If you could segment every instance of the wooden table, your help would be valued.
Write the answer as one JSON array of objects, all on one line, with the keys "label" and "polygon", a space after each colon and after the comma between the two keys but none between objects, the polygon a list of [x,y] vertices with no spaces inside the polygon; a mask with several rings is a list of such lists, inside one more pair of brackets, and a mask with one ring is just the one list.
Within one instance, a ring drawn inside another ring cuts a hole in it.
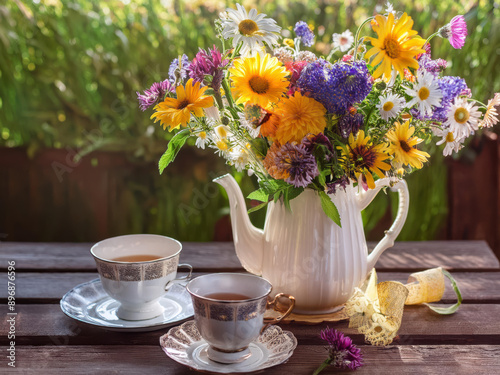
[{"label": "wooden table", "polygon": [[[1,349],[0,373],[12,371],[27,374],[193,374],[194,372],[168,358],[159,347],[159,338],[167,330],[145,333],[119,333],[106,331],[78,323],[64,315],[59,307],[59,299],[74,286],[97,277],[94,261],[89,254],[91,244],[13,243],[0,243],[0,256],[2,267],[0,296],[2,316],[7,317],[7,261],[15,260],[16,266],[16,321],[15,325],[16,369],[8,368],[6,354],[11,341],[7,337],[10,325],[6,317],[0,324]],[[361,347],[366,364],[355,374],[500,374],[500,272],[499,263],[485,242],[448,242],[400,242],[382,256],[376,266],[380,280],[406,281],[409,273],[442,265],[453,273],[462,291],[464,303],[456,314],[449,316],[439,316],[424,306],[406,306],[398,340],[386,348],[364,345],[363,337],[347,327],[347,321],[328,325],[346,333]],[[318,335],[328,324],[310,326],[293,323],[283,327],[294,333],[300,343],[288,363],[263,371],[267,374],[310,374],[326,357],[326,352]],[[192,264],[198,274],[225,271],[242,271],[231,243],[185,243],[180,261]],[[455,299],[452,289],[447,286],[443,303],[454,303]],[[334,374],[336,369],[328,368],[323,374]]]}]

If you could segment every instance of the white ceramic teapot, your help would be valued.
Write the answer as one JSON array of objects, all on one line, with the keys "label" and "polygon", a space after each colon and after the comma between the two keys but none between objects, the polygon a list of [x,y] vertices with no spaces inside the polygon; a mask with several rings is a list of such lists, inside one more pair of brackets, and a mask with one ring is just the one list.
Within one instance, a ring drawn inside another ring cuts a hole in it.
[{"label": "white ceramic teapot", "polygon": [[399,192],[399,204],[397,216],[392,226],[369,255],[360,214],[369,204],[382,187],[390,187],[390,178],[385,178],[377,181],[375,189],[364,191],[350,185],[330,197],[338,209],[341,219],[341,228],[328,218],[322,209],[318,192],[308,188],[296,198],[290,201],[291,213],[281,201],[269,203],[263,231],[252,225],[248,216],[244,198],[239,186],[233,177],[229,174],[213,180],[224,187],[229,197],[232,228],[236,253],[243,267],[249,272],[261,276],[270,281],[273,286],[273,294],[286,293],[294,296],[296,300],[295,313],[308,314],[320,314],[332,312],[349,299],[358,285],[363,281],[384,250],[394,245],[394,241],[400,232],[406,219],[409,205],[409,193],[405,180],[399,180],[391,188]]}]

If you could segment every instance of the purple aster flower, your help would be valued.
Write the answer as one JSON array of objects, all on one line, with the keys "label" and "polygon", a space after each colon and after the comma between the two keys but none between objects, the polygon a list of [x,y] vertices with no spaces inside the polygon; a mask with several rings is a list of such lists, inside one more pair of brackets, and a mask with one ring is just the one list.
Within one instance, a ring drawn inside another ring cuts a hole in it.
[{"label": "purple aster flower", "polygon": [[304,21],[299,21],[295,24],[294,31],[296,34],[300,39],[301,43],[305,45],[307,47],[311,47],[314,43],[314,38],[315,38],[314,34],[309,27]]},{"label": "purple aster flower", "polygon": [[307,187],[319,173],[316,161],[314,157],[303,144],[287,143],[282,146],[276,154],[275,163],[278,169],[288,174],[288,178],[284,180],[296,187]]},{"label": "purple aster flower", "polygon": [[183,54],[181,58],[181,61],[179,65],[179,59],[175,58],[170,65],[169,70],[169,80],[173,85],[177,81],[178,85],[181,80],[185,80],[188,76],[187,69],[190,63],[189,59],[188,59],[187,55]]},{"label": "purple aster flower", "polygon": [[136,92],[137,94],[141,110],[144,111],[151,106],[156,104],[163,100],[166,94],[173,91],[173,85],[167,80],[163,80],[165,81],[153,83],[151,87],[142,94],[140,92]]},{"label": "purple aster flower", "polygon": [[360,113],[353,113],[349,112],[345,115],[340,117],[338,124],[340,132],[343,138],[348,138],[352,132],[354,137],[358,131],[364,124],[364,116]]},{"label": "purple aster flower", "polygon": [[459,15],[452,18],[450,22],[439,30],[439,35],[444,38],[448,39],[453,48],[460,49],[464,46],[466,37],[468,35],[466,22],[464,16]]},{"label": "purple aster flower", "polygon": [[315,371],[313,375],[317,375],[321,371],[330,365],[340,369],[346,369],[355,370],[363,365],[362,360],[362,355],[360,349],[353,344],[351,339],[339,331],[328,328],[321,332],[320,338],[328,343],[329,358],[323,362],[323,364]]},{"label": "purple aster flower", "polygon": [[[217,91],[219,90],[222,82],[223,74],[223,68],[229,63],[229,59],[224,59],[221,53],[214,44],[212,51],[210,50],[206,51],[200,48],[200,50],[187,68],[189,75],[189,77],[194,79],[194,81],[201,82]],[[207,81],[207,76],[211,77]]]},{"label": "purple aster flower", "polygon": [[322,59],[320,59],[307,65],[302,72],[297,84],[302,93],[313,98],[324,105],[329,113],[344,114],[346,110],[355,104],[364,100],[371,90],[372,86],[372,82],[365,62],[360,61],[352,63],[337,63],[333,65]]},{"label": "purple aster flower", "polygon": [[328,194],[335,194],[338,188],[341,188],[345,190],[348,184],[349,186],[350,182],[350,179],[346,176],[344,175],[335,181],[326,184]]}]

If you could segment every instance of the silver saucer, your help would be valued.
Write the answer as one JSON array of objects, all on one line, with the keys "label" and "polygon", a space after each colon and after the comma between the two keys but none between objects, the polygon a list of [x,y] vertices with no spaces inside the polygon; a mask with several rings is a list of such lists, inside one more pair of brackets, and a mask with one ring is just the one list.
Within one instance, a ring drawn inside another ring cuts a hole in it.
[{"label": "silver saucer", "polygon": [[165,353],[174,360],[195,370],[224,374],[233,373],[247,373],[262,370],[283,363],[289,359],[297,345],[297,341],[294,335],[288,331],[283,331],[279,326],[271,326],[264,331],[260,336],[249,345],[251,356],[242,362],[233,364],[222,364],[212,361],[208,357],[207,352],[208,344],[201,336],[193,319],[183,324],[172,328],[164,335],[160,339],[160,345]]},{"label": "silver saucer", "polygon": [[113,299],[105,292],[99,279],[96,279],[86,283],[80,284],[64,295],[60,302],[60,306],[63,312],[68,316],[81,322],[113,331],[144,332],[158,330],[181,322],[192,317],[194,313],[191,298],[185,287],[178,284],[173,284],[166,294],[161,298],[160,303],[164,308],[163,314],[157,317],[151,319],[138,321],[129,321],[120,319],[116,315],[116,311],[119,305],[117,301]]}]

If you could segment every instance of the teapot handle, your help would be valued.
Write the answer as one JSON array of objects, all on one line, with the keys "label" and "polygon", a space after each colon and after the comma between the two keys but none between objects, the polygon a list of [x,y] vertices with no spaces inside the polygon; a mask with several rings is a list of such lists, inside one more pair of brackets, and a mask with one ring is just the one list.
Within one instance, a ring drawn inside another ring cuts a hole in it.
[{"label": "teapot handle", "polygon": [[395,184],[391,186],[391,179],[387,178],[384,178],[376,181],[376,187],[367,191],[363,191],[358,194],[358,203],[361,210],[367,207],[377,194],[383,187],[390,187],[392,191],[397,191],[399,196],[399,204],[396,218],[389,230],[385,232],[384,238],[380,241],[369,255],[367,263],[367,272],[369,272],[374,266],[381,254],[388,248],[392,247],[406,220],[409,207],[409,193],[406,181],[402,180],[398,180]]}]

